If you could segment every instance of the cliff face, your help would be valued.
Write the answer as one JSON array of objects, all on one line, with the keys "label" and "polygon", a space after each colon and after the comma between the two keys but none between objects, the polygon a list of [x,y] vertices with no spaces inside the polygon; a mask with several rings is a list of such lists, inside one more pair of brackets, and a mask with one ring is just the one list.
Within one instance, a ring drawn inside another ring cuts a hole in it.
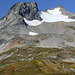
[{"label": "cliff face", "polygon": [[37,3],[33,2],[28,2],[30,3],[17,3],[11,7],[7,14],[8,15],[12,14],[13,16],[13,14],[16,15],[16,13],[19,17],[19,15],[26,18],[27,20],[31,20],[36,19],[37,20],[41,20],[41,18],[38,13],[38,8]]}]

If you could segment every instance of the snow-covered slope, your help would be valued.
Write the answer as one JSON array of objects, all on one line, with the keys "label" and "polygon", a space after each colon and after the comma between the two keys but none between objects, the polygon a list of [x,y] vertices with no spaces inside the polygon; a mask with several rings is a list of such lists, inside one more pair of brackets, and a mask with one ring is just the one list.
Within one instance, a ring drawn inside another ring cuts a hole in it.
[{"label": "snow-covered slope", "polygon": [[36,26],[42,23],[42,21],[36,20],[31,20],[33,21],[26,20],[24,17],[24,21],[29,25],[32,26]]},{"label": "snow-covered slope", "polygon": [[40,15],[44,22],[54,22],[61,21],[68,22],[75,21],[75,19],[69,19],[68,16],[63,15],[61,11],[60,12],[60,8],[56,8],[53,10],[47,10],[46,12],[42,11],[41,10]]},{"label": "snow-covered slope", "polygon": [[43,22],[56,22],[60,21],[69,22],[75,21],[75,19],[70,19],[68,15],[61,14],[63,13],[60,11],[60,7],[57,8],[53,9],[44,11],[40,11],[39,14],[40,16],[43,20],[42,21],[36,20],[29,21],[24,18],[24,20],[27,24],[31,26],[35,26],[39,25]]}]

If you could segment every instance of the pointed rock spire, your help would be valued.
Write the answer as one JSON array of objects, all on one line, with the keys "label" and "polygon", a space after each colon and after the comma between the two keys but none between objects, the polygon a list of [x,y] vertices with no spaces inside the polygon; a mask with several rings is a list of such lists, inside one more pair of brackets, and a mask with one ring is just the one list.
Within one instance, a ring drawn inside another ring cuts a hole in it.
[{"label": "pointed rock spire", "polygon": [[63,8],[63,6],[61,4],[57,7]]}]

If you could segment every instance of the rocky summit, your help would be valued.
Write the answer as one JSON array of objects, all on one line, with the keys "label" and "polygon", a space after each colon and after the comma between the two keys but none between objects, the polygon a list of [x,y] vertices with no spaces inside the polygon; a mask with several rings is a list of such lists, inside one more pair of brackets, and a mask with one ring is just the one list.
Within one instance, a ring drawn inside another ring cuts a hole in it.
[{"label": "rocky summit", "polygon": [[[12,14],[24,17],[28,20],[33,20],[34,19],[38,20],[42,20],[38,13],[38,8],[37,3],[33,2],[28,2],[30,3],[17,3],[11,7],[7,14],[8,15],[12,15],[10,14],[14,15]],[[8,16],[7,18],[9,18]]]},{"label": "rocky summit", "polygon": [[43,11],[38,9],[38,6],[36,2],[29,2],[27,3],[17,3],[11,7],[7,14],[7,15],[0,19],[0,75],[75,75],[75,38],[75,13],[72,13],[64,9],[62,5],[60,5],[57,7]]}]

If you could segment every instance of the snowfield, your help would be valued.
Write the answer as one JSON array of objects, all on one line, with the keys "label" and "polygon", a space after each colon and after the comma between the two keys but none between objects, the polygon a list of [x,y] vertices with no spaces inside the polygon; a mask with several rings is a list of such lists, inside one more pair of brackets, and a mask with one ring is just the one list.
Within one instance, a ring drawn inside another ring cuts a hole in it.
[{"label": "snowfield", "polygon": [[43,21],[35,20],[31,20],[33,21],[26,20],[24,17],[24,21],[29,25],[32,26],[36,26],[41,24],[42,22]]},{"label": "snowfield", "polygon": [[61,21],[68,22],[75,21],[75,20],[67,18],[69,17],[64,15],[63,15],[61,11],[60,12],[60,8],[56,8],[53,10],[47,10],[46,12],[42,11],[41,10],[40,15],[43,20],[43,22],[56,22]]},{"label": "snowfield", "polygon": [[42,11],[39,12],[40,17],[43,19],[42,21],[36,20],[29,21],[24,18],[24,20],[27,24],[31,26],[35,26],[39,25],[44,22],[51,22],[49,23],[54,22],[60,22],[58,21],[70,22],[75,21],[75,19],[69,19],[68,16],[63,15],[62,12],[61,12],[59,7],[52,10]]}]

